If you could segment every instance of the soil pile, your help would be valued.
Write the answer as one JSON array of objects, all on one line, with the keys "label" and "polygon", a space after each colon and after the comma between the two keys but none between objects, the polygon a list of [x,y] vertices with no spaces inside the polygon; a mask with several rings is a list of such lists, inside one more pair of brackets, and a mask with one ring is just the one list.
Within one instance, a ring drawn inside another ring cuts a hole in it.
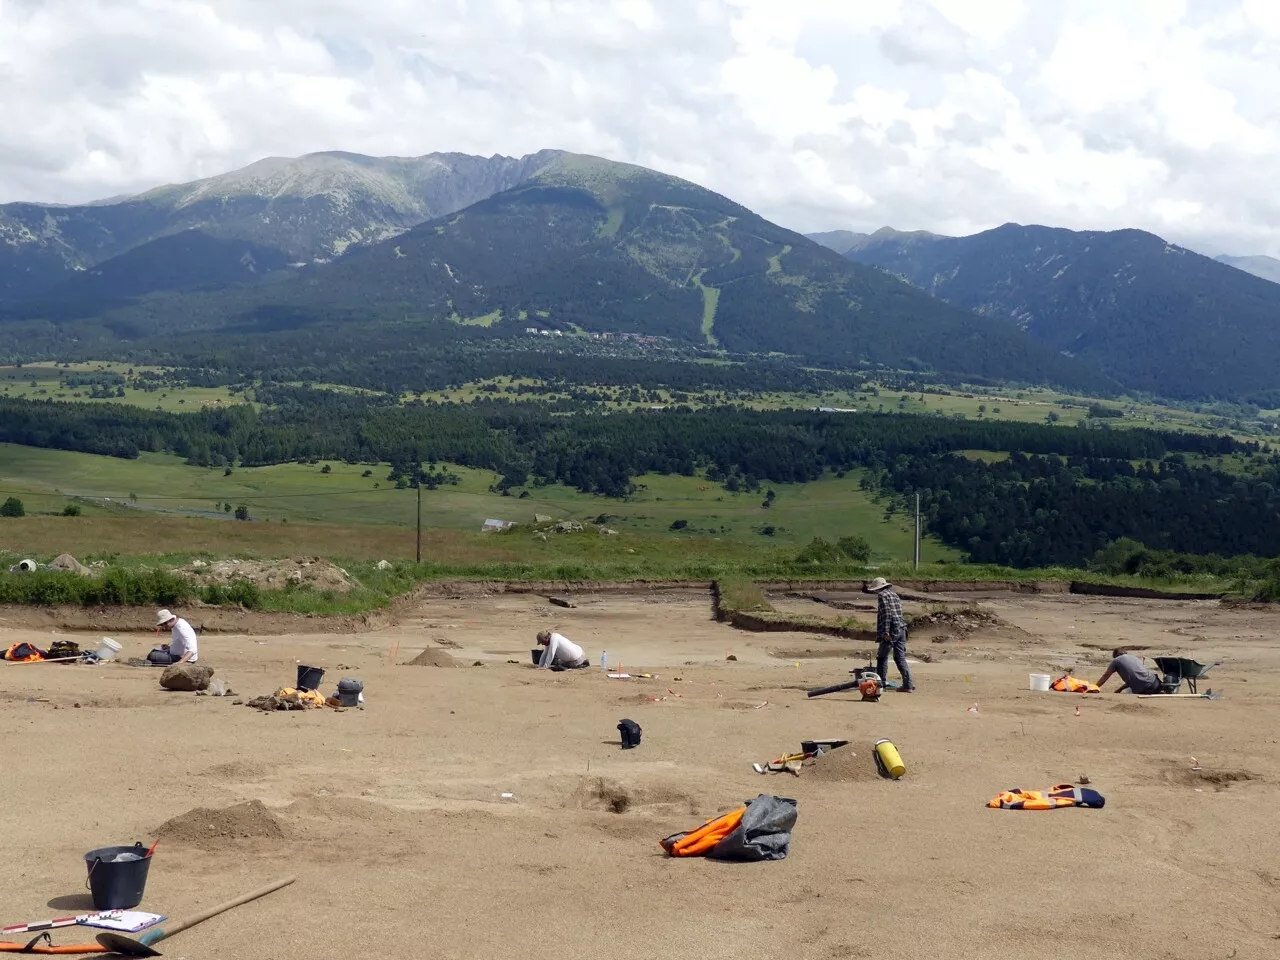
[{"label": "soil pile", "polygon": [[82,576],[90,577],[95,576],[95,571],[81,564],[76,558],[69,554],[61,554],[47,565],[50,570],[76,573]]},{"label": "soil pile", "polygon": [[454,668],[460,665],[453,656],[444,649],[428,648],[406,664],[406,665]]},{"label": "soil pile", "polygon": [[806,779],[835,783],[876,781],[880,779],[874,756],[870,751],[860,753],[855,751],[850,744],[822,754],[812,764],[803,768],[802,776]]},{"label": "soil pile", "polygon": [[341,568],[322,558],[299,558],[275,561],[259,561],[234,559],[209,562],[196,560],[182,571],[198,584],[227,584],[239,580],[247,580],[264,589],[282,589],[291,584],[318,590],[346,593],[355,585],[349,575]]},{"label": "soil pile", "polygon": [[261,839],[283,839],[285,835],[284,827],[259,799],[223,808],[195,808],[168,821],[159,827],[156,833],[158,839],[194,844],[228,840]]}]

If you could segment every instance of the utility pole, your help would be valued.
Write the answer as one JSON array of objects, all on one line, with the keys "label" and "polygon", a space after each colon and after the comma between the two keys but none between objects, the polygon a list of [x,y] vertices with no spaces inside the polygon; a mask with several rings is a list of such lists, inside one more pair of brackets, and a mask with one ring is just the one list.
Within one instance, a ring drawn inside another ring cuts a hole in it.
[{"label": "utility pole", "polygon": [[421,564],[422,556],[422,532],[421,509],[421,475],[419,469],[416,481],[417,507],[417,516],[416,520],[417,524],[416,535],[416,562]]},{"label": "utility pole", "polygon": [[920,549],[921,527],[920,504],[920,496],[918,491],[915,496],[915,525],[914,548],[914,569],[918,570],[920,566]]}]

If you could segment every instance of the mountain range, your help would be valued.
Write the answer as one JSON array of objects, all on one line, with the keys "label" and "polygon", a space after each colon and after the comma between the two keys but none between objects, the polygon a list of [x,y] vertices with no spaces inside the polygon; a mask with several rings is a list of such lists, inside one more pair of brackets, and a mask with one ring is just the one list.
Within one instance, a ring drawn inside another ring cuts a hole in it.
[{"label": "mountain range", "polygon": [[75,274],[149,242],[195,229],[216,238],[251,242],[276,249],[297,263],[338,257],[349,247],[385,239],[430,219],[450,213],[518,184],[558,154],[553,150],[517,159],[441,153],[414,158],[377,158],[342,152],[319,153],[297,158],[268,158],[233,172],[185,184],[160,187],[137,196],[78,206],[25,203],[0,204],[0,300],[24,299],[44,291]]},{"label": "mountain range", "polygon": [[1280,357],[1280,285],[1137,230],[1086,231],[1008,224],[968,237],[949,237],[884,229],[872,234],[821,235],[823,242],[834,243],[848,259],[884,270],[949,303],[1013,325],[1056,351],[1077,358],[1130,388],[1175,398],[1255,398],[1269,404],[1279,384],[1274,370]]},{"label": "mountain range", "polygon": [[268,159],[221,176],[87,205],[0,204],[0,351],[23,357],[44,344],[165,344],[180,354],[184,338],[234,334],[306,336],[321,344],[332,330],[396,329],[412,340],[441,335],[481,338],[523,333],[526,326],[572,331],[637,333],[738,353],[795,355],[813,364],[850,368],[876,364],[961,377],[1046,383],[1099,393],[1131,388],[1173,397],[1254,397],[1272,391],[1280,349],[1280,286],[1236,268],[1266,272],[1266,258],[1214,261],[1140,231],[1082,232],[1011,224],[967,238],[902,232],[797,234],[695,184],[637,166],[549,149],[520,158],[434,154],[417,158],[375,158],[340,152]]}]

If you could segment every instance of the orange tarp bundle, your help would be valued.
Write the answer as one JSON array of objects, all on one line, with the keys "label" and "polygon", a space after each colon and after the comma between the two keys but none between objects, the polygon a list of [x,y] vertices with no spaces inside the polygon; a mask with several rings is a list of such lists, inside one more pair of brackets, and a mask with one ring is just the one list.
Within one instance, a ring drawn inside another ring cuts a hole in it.
[{"label": "orange tarp bundle", "polygon": [[3,659],[13,662],[33,662],[47,659],[39,650],[29,643],[21,642],[12,645],[4,652]]},{"label": "orange tarp bundle", "polygon": [[1076,693],[1101,693],[1100,687],[1096,684],[1077,678],[1067,674],[1054,681],[1050,686],[1054,691]]},{"label": "orange tarp bundle", "polygon": [[295,697],[300,701],[305,704],[318,707],[326,706],[325,698],[320,694],[313,690],[301,690],[286,687],[277,691],[275,695],[278,698],[290,698]]},{"label": "orange tarp bundle", "polygon": [[669,855],[675,857],[693,857],[706,855],[738,827],[747,810],[746,806],[708,821],[701,827],[689,833],[676,834],[659,842]]}]

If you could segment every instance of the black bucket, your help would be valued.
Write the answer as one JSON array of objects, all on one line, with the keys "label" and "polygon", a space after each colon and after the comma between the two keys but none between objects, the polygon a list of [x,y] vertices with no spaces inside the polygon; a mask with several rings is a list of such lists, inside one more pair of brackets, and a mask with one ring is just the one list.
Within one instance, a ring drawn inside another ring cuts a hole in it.
[{"label": "black bucket", "polygon": [[538,666],[540,663],[541,657],[545,650],[542,646],[531,650],[531,658],[533,666]]},{"label": "black bucket", "polygon": [[[140,842],[130,846],[113,846],[97,849],[84,854],[88,872],[87,885],[90,889],[94,908],[98,911],[132,909],[141,903],[148,874],[150,860],[145,849]],[[134,854],[138,859],[114,863],[115,858],[122,854]]]},{"label": "black bucket", "polygon": [[298,665],[296,687],[299,691],[313,691],[318,689],[322,681],[325,672],[324,668],[318,668],[305,665]]}]

